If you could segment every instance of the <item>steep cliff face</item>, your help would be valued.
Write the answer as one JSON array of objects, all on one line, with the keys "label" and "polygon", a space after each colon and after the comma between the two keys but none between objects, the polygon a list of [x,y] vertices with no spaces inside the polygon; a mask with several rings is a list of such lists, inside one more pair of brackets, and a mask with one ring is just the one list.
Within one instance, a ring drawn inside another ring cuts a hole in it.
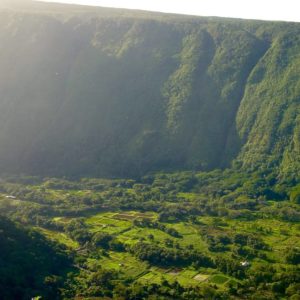
[{"label": "steep cliff face", "polygon": [[50,175],[74,175],[135,176],[152,170],[189,169],[209,169],[229,166],[234,160],[239,167],[254,168],[265,166],[277,166],[284,173],[294,173],[299,170],[300,132],[299,106],[300,96],[300,80],[298,75],[300,70],[300,25],[295,23],[275,23],[205,18],[194,18],[102,9],[79,8],[75,6],[64,6],[37,4],[27,9],[1,9],[0,16],[0,166],[2,172],[20,172]]},{"label": "steep cliff face", "polygon": [[256,167],[260,164],[266,164],[271,167],[278,166],[283,173],[299,174],[300,144],[300,79],[299,75],[300,67],[300,46],[299,31],[295,30],[291,30],[291,32],[283,33],[275,38],[272,43],[272,47],[270,47],[265,55],[255,67],[249,77],[244,97],[239,108],[237,116],[237,127],[244,144],[243,148],[239,156],[243,165],[247,167],[252,166]]}]

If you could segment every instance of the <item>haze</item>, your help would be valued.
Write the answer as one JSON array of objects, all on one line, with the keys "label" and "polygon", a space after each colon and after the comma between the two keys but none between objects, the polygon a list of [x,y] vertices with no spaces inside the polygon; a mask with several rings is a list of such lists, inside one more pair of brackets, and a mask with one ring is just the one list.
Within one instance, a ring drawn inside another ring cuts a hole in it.
[{"label": "haze", "polygon": [[252,0],[252,1],[229,0],[225,1],[221,0],[164,0],[153,0],[149,1],[129,0],[124,1],[116,0],[49,0],[45,2],[53,2],[70,3],[86,5],[122,8],[146,10],[193,15],[230,17],[237,18],[271,20],[300,21],[299,9],[300,5],[298,0],[289,0],[283,1],[279,0],[271,1]]}]

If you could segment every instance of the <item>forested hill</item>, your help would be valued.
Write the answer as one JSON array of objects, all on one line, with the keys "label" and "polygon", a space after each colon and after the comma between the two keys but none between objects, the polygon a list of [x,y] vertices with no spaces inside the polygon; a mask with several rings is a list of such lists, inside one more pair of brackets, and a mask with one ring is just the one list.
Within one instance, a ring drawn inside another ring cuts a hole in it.
[{"label": "forested hill", "polygon": [[52,4],[2,5],[0,17],[0,170],[4,173],[15,173],[19,172],[46,175],[136,176],[152,170],[192,169],[203,170],[231,166],[255,169],[261,167],[276,167],[284,175],[298,174],[300,166],[300,23],[248,21],[214,18],[202,18]]}]

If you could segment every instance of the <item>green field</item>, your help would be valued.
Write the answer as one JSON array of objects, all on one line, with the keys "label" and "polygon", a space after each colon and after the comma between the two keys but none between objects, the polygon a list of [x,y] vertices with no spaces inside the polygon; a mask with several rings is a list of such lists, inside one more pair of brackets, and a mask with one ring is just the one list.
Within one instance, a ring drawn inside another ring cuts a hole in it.
[{"label": "green field", "polygon": [[37,230],[41,232],[44,235],[51,240],[55,241],[68,247],[71,249],[75,249],[79,248],[79,246],[78,242],[75,241],[70,238],[64,233],[51,230],[49,230],[42,228],[37,228]]},{"label": "green field", "polygon": [[[176,238],[172,237],[162,230],[153,228],[142,228],[134,226],[134,220],[147,219],[153,221],[157,220],[157,214],[151,212],[147,213],[141,213],[137,211],[127,211],[123,212],[107,212],[99,213],[83,218],[88,230],[92,234],[99,233],[106,233],[111,235],[125,245],[131,246],[143,240],[166,247],[165,240],[171,240],[178,244],[184,249],[191,245],[199,251],[209,253],[209,248],[207,243],[201,236],[201,227],[204,228],[214,223],[214,217],[203,217],[199,218],[200,226],[185,222],[180,222],[169,224],[165,227],[175,229],[180,233],[180,237]],[[237,281],[228,276],[220,274],[214,274],[215,271],[207,269],[201,269],[201,273],[197,268],[172,268],[153,267],[149,263],[138,260],[131,254],[127,252],[122,252],[110,251],[105,256],[101,255],[96,259],[88,258],[87,263],[87,267],[92,269],[96,266],[100,266],[105,269],[114,270],[122,274],[121,278],[125,279],[129,277],[141,284],[160,283],[164,280],[173,283],[176,281],[183,286],[187,287],[192,286],[198,286],[204,283],[209,282],[222,287],[230,282],[235,285]],[[299,225],[295,224],[291,225],[281,221],[275,220],[259,220],[248,222],[243,222],[227,219],[223,219],[222,221],[218,220],[224,226],[218,227],[210,227],[210,234],[218,234],[219,232],[234,233],[255,233],[260,226],[264,225],[264,230],[260,235],[263,241],[269,245],[272,251],[264,251],[269,259],[275,259],[282,262],[282,252],[286,247],[295,246],[300,246],[299,233]],[[64,233],[40,228],[38,229],[48,238],[56,241],[72,249],[78,248],[79,244]],[[54,221],[61,224],[68,224],[75,218],[55,217]],[[256,265],[259,260],[253,259],[253,265]],[[227,256],[227,253],[223,253],[222,256]],[[217,253],[211,253],[213,256]]]},{"label": "green field", "polygon": [[[233,180],[228,174],[216,173],[218,181],[209,173],[196,175],[202,179],[190,187],[190,191],[180,192],[180,186],[186,186],[194,177],[192,173],[157,174],[150,180],[146,177],[146,183],[135,183],[131,180],[119,180],[85,179],[78,182],[50,179],[34,185],[12,182],[3,182],[0,197],[0,208],[10,218],[36,232],[42,234],[45,242],[68,257],[66,274],[61,277],[47,278],[51,282],[64,280],[60,288],[62,294],[75,296],[79,299],[92,299],[96,297],[112,299],[147,299],[147,295],[163,297],[157,299],[183,299],[209,299],[239,299],[239,293],[253,299],[297,299],[299,271],[300,227],[298,218],[300,214],[298,205],[285,196],[281,201],[267,200],[266,196],[254,197],[255,190],[251,185],[256,179],[244,177],[239,187],[235,186],[228,190]],[[245,193],[237,197],[238,193]]]}]

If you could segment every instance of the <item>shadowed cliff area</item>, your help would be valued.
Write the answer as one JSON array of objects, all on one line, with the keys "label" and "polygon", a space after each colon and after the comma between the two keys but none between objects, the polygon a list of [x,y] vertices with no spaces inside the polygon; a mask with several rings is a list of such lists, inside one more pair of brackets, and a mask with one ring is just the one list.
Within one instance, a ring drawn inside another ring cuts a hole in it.
[{"label": "shadowed cliff area", "polygon": [[121,10],[83,7],[53,4],[32,3],[28,0],[28,5],[4,7],[0,11],[0,166],[2,173],[28,173],[41,175],[72,176],[103,176],[114,177],[138,176],[154,170],[206,170],[230,166],[233,161],[235,166],[255,169],[264,166],[275,166],[283,174],[294,175],[299,171],[300,134],[299,103],[300,87],[299,71],[300,67],[300,25],[296,23],[249,21],[213,18],[188,17]]}]

